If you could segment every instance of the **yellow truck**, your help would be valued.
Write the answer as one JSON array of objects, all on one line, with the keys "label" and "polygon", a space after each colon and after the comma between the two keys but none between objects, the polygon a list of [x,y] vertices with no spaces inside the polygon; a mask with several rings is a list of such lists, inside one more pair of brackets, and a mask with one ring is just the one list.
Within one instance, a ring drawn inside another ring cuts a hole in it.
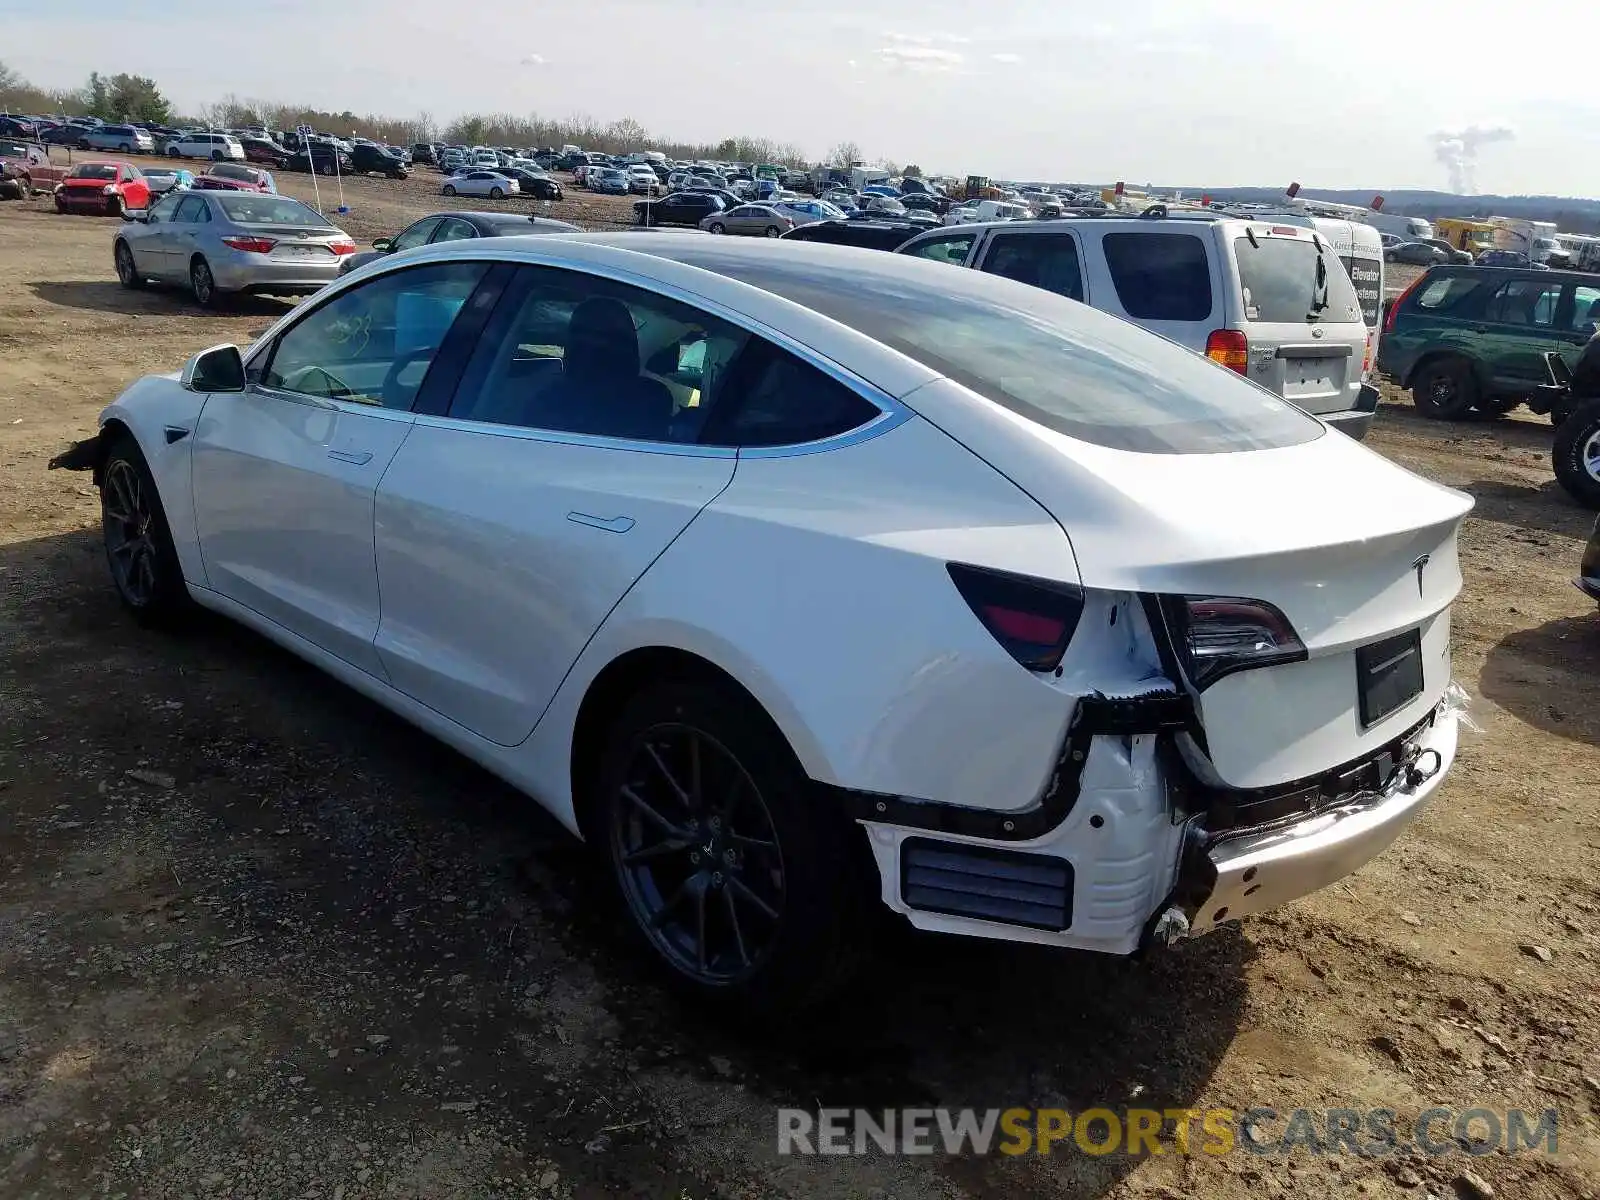
[{"label": "yellow truck", "polygon": [[1495,248],[1495,226],[1486,221],[1450,218],[1440,218],[1434,222],[1437,236],[1456,248],[1467,251],[1475,255],[1481,251]]}]

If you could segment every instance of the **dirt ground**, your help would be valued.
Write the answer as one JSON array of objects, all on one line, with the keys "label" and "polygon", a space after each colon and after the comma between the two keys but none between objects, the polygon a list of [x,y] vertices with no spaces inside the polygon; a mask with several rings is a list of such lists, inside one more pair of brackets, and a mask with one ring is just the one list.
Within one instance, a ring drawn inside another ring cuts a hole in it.
[{"label": "dirt ground", "polygon": [[[118,610],[97,545],[97,499],[86,477],[44,467],[126,383],[219,341],[248,342],[287,307],[270,299],[208,317],[174,293],[121,291],[111,270],[112,220],[57,216],[42,202],[0,205],[0,1189],[5,1197],[671,1197],[949,1198],[1415,1196],[1600,1196],[1600,681],[1600,615],[1569,584],[1590,519],[1550,479],[1548,425],[1527,417],[1470,425],[1430,424],[1390,392],[1368,445],[1403,465],[1476,496],[1462,541],[1466,589],[1455,611],[1455,664],[1476,721],[1451,780],[1402,842],[1350,879],[1288,909],[1136,963],[903,935],[891,942],[840,1014],[778,1034],[732,1028],[672,997],[626,950],[584,857],[530,802],[259,638],[215,620],[174,636],[140,631]],[[776,1108],[930,1105],[1396,1108],[1403,1126],[1426,1107],[1559,1110],[1559,1152],[1371,1159],[1340,1153],[1163,1155],[779,1158]],[[364,240],[445,203],[426,171],[407,184],[347,183],[348,229]],[[617,219],[624,204],[584,200],[578,219]],[[283,175],[286,191],[310,196],[307,178]]]}]

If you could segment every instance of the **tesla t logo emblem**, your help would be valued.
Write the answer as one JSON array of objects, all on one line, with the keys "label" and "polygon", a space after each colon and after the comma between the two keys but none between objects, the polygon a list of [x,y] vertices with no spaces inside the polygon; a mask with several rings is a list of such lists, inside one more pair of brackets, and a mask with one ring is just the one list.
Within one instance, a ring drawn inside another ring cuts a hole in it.
[{"label": "tesla t logo emblem", "polygon": [[1419,597],[1420,599],[1424,593],[1423,580],[1424,572],[1430,561],[1430,555],[1424,554],[1413,561],[1412,569],[1415,573]]}]

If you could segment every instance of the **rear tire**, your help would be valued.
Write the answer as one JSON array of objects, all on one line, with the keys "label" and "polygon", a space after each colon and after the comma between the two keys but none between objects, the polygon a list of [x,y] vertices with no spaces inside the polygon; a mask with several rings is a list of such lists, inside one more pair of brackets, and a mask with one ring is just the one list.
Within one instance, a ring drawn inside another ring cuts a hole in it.
[{"label": "rear tire", "polygon": [[221,151],[217,151],[213,150],[210,156],[212,162],[219,162],[224,160],[225,156]]},{"label": "rear tire", "polygon": [[1578,502],[1592,509],[1600,509],[1600,400],[1592,400],[1579,405],[1557,429],[1552,447],[1552,466],[1558,482]]},{"label": "rear tire", "polygon": [[765,236],[769,238],[775,238],[780,237],[782,232],[780,228],[775,226],[768,226],[765,231]]},{"label": "rear tire", "polygon": [[721,235],[726,233],[726,227],[720,222],[713,222],[708,227],[708,231],[715,235]]},{"label": "rear tire", "polygon": [[1439,358],[1424,365],[1416,374],[1411,389],[1415,408],[1424,415],[1436,419],[1458,420],[1465,417],[1478,401],[1478,387],[1469,362],[1460,358]]},{"label": "rear tire", "polygon": [[682,680],[652,683],[630,698],[612,724],[600,761],[591,827],[608,863],[633,934],[677,983],[704,1000],[775,1012],[791,1012],[823,1001],[847,982],[867,945],[878,880],[860,868],[866,851],[860,828],[832,807],[803,771],[783,736],[753,701],[733,686],[715,681]]},{"label": "rear tire", "polygon": [[168,624],[188,607],[189,598],[158,489],[133,436],[124,434],[111,445],[101,475],[102,525],[107,561],[119,599],[141,624],[152,625]]},{"label": "rear tire", "polygon": [[127,154],[131,153],[131,147],[126,143],[121,143],[118,148],[121,153]]},{"label": "rear tire", "polygon": [[493,187],[490,191],[490,198],[497,200],[503,199],[505,195],[504,189],[497,187]]}]

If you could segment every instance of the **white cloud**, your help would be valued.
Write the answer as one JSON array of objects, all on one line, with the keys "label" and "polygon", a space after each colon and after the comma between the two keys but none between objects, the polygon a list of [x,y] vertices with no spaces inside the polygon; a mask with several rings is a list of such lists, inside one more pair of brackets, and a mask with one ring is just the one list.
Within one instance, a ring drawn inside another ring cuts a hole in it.
[{"label": "white cloud", "polygon": [[893,42],[922,46],[928,46],[936,44],[969,44],[971,39],[965,36],[938,32],[922,33],[891,32],[881,35],[886,39]]},{"label": "white cloud", "polygon": [[876,53],[880,61],[893,67],[926,73],[949,72],[960,68],[964,61],[964,56],[959,52],[920,45],[882,47]]},{"label": "white cloud", "polygon": [[1002,64],[1017,64],[1022,62],[1022,56],[1015,53],[1002,52],[990,54],[991,61]]},{"label": "white cloud", "polygon": [[520,61],[520,65],[534,67],[541,66],[545,64],[547,60],[541,55],[534,53],[523,57]]}]

